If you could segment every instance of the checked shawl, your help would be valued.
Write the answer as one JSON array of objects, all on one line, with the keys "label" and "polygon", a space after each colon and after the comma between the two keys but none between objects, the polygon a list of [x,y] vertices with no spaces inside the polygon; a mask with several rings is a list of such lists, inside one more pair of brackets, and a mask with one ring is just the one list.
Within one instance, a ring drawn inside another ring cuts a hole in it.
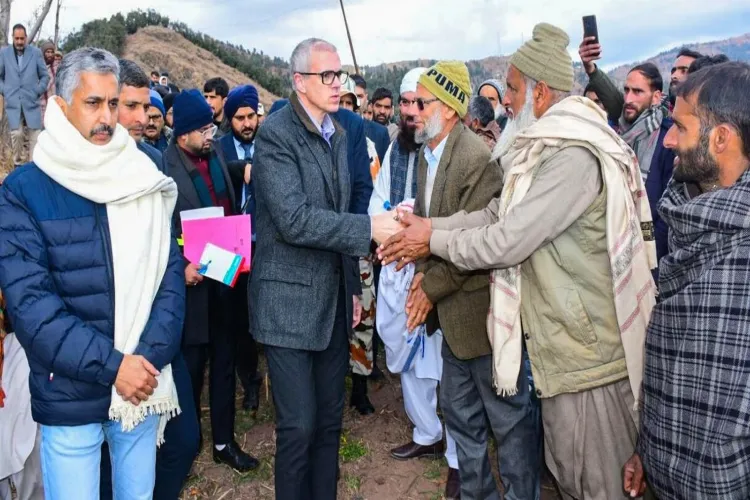
[{"label": "checked shawl", "polygon": [[673,181],[660,202],[659,213],[669,226],[670,254],[661,260],[660,275],[661,301],[654,310],[647,337],[639,451],[654,491],[660,499],[750,499],[750,172],[745,172],[734,186],[690,199],[683,184]]}]

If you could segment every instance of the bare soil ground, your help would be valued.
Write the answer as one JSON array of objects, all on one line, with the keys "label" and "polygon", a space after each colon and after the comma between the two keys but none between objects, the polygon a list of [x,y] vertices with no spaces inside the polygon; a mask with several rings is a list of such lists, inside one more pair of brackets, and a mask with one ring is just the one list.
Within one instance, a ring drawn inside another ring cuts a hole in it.
[{"label": "bare soil ground", "polygon": [[[340,452],[341,474],[338,498],[344,500],[442,500],[448,468],[445,460],[420,459],[408,461],[396,461],[390,457],[389,450],[411,440],[412,427],[403,409],[403,401],[399,377],[386,373],[386,381],[370,385],[370,398],[377,411],[374,415],[362,417],[354,410],[347,407],[344,418],[344,431]],[[273,465],[275,446],[272,401],[262,388],[260,408],[255,418],[240,408],[242,389],[238,389],[238,406],[235,430],[238,442],[244,450],[261,460],[259,469],[242,475],[225,466],[213,464],[210,446],[211,441],[207,402],[204,402],[202,424],[204,436],[204,447],[193,468],[193,473],[182,495],[182,500],[196,500],[200,499],[225,500],[244,499],[261,500],[274,499]],[[543,483],[542,500],[554,500],[558,498],[554,487],[547,477]]]}]

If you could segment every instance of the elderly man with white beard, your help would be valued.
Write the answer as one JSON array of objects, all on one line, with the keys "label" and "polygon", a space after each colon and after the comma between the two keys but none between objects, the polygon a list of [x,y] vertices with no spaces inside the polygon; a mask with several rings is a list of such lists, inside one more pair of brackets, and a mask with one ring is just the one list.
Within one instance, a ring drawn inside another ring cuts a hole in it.
[{"label": "elderly man with white beard", "polygon": [[501,160],[505,175],[503,192],[482,211],[456,214],[447,218],[422,219],[406,214],[400,218],[407,229],[388,240],[378,251],[386,264],[399,259],[399,266],[431,254],[454,264],[461,271],[492,269],[491,304],[487,324],[493,355],[493,386],[505,398],[521,390],[516,383],[526,345],[538,396],[542,400],[546,462],[566,499],[608,500],[627,497],[622,488],[622,467],[637,439],[637,404],[642,379],[645,332],[655,300],[655,288],[650,271],[656,260],[650,211],[635,155],[607,124],[605,113],[588,99],[567,96],[573,85],[573,63],[567,51],[568,35],[548,23],[535,26],[533,37],[511,57],[504,103],[512,111],[510,123],[493,154]]}]

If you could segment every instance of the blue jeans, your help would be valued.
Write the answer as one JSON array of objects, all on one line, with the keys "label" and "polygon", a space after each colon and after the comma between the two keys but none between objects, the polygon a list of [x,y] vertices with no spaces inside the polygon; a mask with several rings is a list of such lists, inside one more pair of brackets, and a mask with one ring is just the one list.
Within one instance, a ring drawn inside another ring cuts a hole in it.
[{"label": "blue jeans", "polygon": [[[178,415],[171,418],[166,426],[164,437],[165,441],[157,451],[156,472],[156,481],[154,489],[154,500],[177,500],[179,497],[192,466],[193,462],[199,451],[199,425],[193,400],[191,380],[183,356],[179,352],[171,363],[174,382],[182,412]],[[113,500],[113,495],[110,454],[106,443],[102,448],[100,500]]]},{"label": "blue jeans", "polygon": [[65,427],[61,426],[42,426],[41,452],[43,477],[46,500],[97,500],[99,496],[101,446],[105,440],[109,444],[115,500],[148,500],[152,498],[155,479],[156,445],[159,415],[152,415],[129,432],[123,432],[119,422],[108,421],[104,423]]}]

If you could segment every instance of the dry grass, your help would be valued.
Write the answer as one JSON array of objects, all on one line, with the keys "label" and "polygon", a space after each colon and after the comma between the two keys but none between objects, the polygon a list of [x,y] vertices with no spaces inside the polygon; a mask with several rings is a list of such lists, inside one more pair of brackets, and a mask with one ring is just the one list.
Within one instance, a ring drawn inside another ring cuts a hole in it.
[{"label": "dry grass", "polygon": [[225,79],[231,87],[242,84],[252,83],[258,89],[261,103],[268,109],[279,97],[272,94],[239,71],[223,63],[212,53],[193,44],[179,34],[167,28],[151,26],[141,29],[135,34],[128,36],[123,57],[135,61],[148,73],[155,69],[168,71],[172,81],[181,88],[198,88],[202,90],[204,82],[210,78],[219,76]]}]

